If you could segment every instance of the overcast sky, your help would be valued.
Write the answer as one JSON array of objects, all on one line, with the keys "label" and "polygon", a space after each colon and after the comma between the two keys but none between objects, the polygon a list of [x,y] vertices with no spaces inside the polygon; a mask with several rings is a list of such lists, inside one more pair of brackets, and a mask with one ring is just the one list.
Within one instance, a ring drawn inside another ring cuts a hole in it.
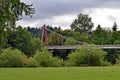
[{"label": "overcast sky", "polygon": [[27,27],[27,26],[36,27],[40,27],[44,24],[54,26],[60,26],[64,29],[70,28],[70,25],[77,16],[77,15],[81,13],[85,14],[89,14],[90,17],[92,17],[92,21],[93,21],[95,28],[99,23],[102,27],[106,28],[104,27],[109,28],[107,27],[111,28],[114,22],[116,21],[119,29],[120,27],[120,0],[21,0],[21,1],[26,3],[27,4],[32,4],[36,11],[32,18],[24,16],[22,20],[18,21],[17,24],[20,25]]}]

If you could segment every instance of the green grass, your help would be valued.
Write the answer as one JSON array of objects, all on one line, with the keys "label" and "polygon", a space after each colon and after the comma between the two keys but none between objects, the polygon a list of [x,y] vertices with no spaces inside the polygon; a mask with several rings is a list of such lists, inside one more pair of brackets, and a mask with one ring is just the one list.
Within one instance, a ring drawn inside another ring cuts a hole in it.
[{"label": "green grass", "polygon": [[118,67],[64,67],[62,68],[0,68],[0,80],[119,80],[120,78],[120,68]]}]

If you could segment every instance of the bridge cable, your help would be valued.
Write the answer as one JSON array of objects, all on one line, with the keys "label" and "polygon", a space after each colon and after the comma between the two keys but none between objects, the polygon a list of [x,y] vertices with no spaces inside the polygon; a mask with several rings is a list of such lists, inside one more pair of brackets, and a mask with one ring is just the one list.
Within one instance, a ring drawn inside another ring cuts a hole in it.
[{"label": "bridge cable", "polygon": [[[65,39],[68,39],[68,37],[66,37],[53,31],[47,28],[46,29],[46,30],[55,34]],[[83,42],[81,42],[77,40],[74,41],[77,42],[81,44]]]}]

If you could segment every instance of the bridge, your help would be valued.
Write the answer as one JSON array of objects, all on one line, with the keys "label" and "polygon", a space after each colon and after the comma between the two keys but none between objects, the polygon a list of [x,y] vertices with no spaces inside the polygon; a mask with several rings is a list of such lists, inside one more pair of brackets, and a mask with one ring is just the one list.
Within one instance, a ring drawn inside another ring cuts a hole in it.
[{"label": "bridge", "polygon": [[[83,47],[81,46],[83,45],[73,45],[67,46],[69,45],[64,46],[66,45],[56,46],[48,46],[48,42],[47,31],[48,31],[57,35],[65,39],[67,39],[67,37],[66,37],[51,30],[47,28],[46,29],[46,25],[43,25],[42,30],[41,42],[45,42],[46,48],[49,50],[64,50],[62,49],[67,50],[73,50],[79,48]],[[120,49],[120,45],[94,45],[94,47],[102,49]],[[74,41],[80,44],[83,42],[81,42],[76,40]],[[89,49],[89,46],[88,47]]]},{"label": "bridge", "polygon": [[[74,46],[47,46],[45,47],[49,50],[64,50],[62,49],[67,50],[73,50],[79,48],[83,47],[81,46],[83,45],[76,45],[78,46],[72,45]],[[120,49],[120,45],[95,45],[96,48],[105,49]],[[89,48],[89,47],[88,46],[88,48]]]}]

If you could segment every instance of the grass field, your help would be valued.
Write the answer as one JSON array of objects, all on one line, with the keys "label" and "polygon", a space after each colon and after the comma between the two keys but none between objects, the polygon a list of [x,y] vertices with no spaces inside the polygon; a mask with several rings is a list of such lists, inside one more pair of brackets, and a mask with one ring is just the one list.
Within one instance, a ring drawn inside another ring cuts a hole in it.
[{"label": "grass field", "polygon": [[118,67],[64,67],[66,68],[62,67],[64,68],[0,68],[0,80],[120,80],[120,68]]}]

